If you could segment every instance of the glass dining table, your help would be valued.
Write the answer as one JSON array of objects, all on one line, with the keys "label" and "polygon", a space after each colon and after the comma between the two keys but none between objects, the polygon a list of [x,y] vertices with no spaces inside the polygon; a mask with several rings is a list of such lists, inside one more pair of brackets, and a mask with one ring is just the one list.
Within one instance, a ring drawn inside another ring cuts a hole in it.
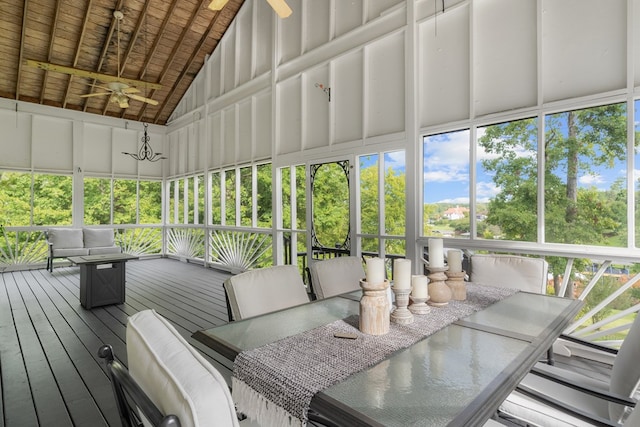
[{"label": "glass dining table", "polygon": [[[458,320],[405,348],[394,352],[380,362],[356,373],[316,393],[311,400],[310,409],[339,425],[352,426],[464,426],[483,425],[534,364],[546,354],[547,350],[575,316],[582,305],[581,301],[546,295],[518,292],[483,309]],[[241,352],[255,349],[358,314],[360,291],[326,299],[196,332],[193,337],[229,361],[228,368]]]}]

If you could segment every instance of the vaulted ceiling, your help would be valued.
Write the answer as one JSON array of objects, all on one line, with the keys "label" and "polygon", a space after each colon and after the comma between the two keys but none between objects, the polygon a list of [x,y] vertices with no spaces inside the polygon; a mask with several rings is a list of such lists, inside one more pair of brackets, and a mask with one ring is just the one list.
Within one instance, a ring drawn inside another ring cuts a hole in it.
[{"label": "vaulted ceiling", "polygon": [[[0,97],[86,112],[164,125],[203,65],[207,55],[211,54],[237,13],[244,0],[230,0],[221,11],[213,11],[207,8],[209,0],[3,0],[0,16]],[[114,85],[108,79],[120,75],[127,99],[118,101],[117,96],[110,95]],[[114,17],[114,11],[122,11],[122,20]],[[149,98],[153,103],[143,102],[142,98]]]}]

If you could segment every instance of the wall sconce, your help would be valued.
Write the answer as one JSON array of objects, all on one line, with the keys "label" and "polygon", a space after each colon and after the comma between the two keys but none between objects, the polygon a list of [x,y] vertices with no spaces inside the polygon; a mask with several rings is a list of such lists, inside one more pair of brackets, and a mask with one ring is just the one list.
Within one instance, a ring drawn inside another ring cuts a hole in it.
[{"label": "wall sconce", "polygon": [[315,87],[320,88],[328,97],[328,102],[331,102],[331,89],[330,87],[326,87],[322,84],[318,83],[315,83]]}]

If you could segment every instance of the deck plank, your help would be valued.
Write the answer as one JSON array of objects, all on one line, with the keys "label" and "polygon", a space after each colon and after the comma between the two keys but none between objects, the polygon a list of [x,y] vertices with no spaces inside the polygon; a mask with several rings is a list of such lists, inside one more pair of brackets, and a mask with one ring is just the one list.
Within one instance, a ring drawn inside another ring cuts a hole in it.
[{"label": "deck plank", "polygon": [[[0,389],[2,400],[0,411],[0,427],[51,425],[60,426],[120,426],[109,380],[105,372],[104,361],[97,356],[97,350],[104,342],[112,345],[117,358],[126,366],[126,323],[129,316],[139,311],[152,308],[169,320],[183,337],[195,344],[190,335],[197,330],[226,323],[227,316],[222,285],[228,274],[201,266],[168,259],[151,259],[127,263],[126,300],[124,304],[104,306],[86,310],[79,304],[79,267],[56,267],[53,273],[43,270],[18,271],[0,274]],[[196,345],[208,360],[218,365],[209,350]]]}]

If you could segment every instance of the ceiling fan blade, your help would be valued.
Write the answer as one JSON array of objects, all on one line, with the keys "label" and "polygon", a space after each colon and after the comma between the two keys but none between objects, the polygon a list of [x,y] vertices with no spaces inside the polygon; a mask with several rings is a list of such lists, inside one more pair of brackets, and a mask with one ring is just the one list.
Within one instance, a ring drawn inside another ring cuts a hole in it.
[{"label": "ceiling fan blade", "polygon": [[137,95],[131,94],[126,94],[129,98],[143,102],[145,102],[152,105],[158,105],[158,101],[148,98]]},{"label": "ceiling fan blade", "polygon": [[278,15],[281,18],[286,18],[291,15],[292,11],[290,7],[288,5],[285,0],[267,0],[267,1]]},{"label": "ceiling fan blade", "polygon": [[106,74],[69,67],[61,65],[27,59],[25,60],[25,65],[48,71],[52,71],[76,76],[100,80],[106,82],[121,82],[133,86],[145,87],[158,90],[162,88],[161,84],[131,79],[124,78]]},{"label": "ceiling fan blade", "polygon": [[139,93],[140,91],[140,90],[134,87],[133,87],[122,88],[121,92],[126,94]]},{"label": "ceiling fan blade", "polygon": [[85,98],[89,97],[98,96],[111,95],[111,92],[95,92],[97,93],[92,93],[81,95],[80,96],[81,98]]},{"label": "ceiling fan blade", "polygon": [[227,0],[213,0],[209,3],[208,8],[211,10],[217,11],[222,9],[226,4],[229,1]]}]

